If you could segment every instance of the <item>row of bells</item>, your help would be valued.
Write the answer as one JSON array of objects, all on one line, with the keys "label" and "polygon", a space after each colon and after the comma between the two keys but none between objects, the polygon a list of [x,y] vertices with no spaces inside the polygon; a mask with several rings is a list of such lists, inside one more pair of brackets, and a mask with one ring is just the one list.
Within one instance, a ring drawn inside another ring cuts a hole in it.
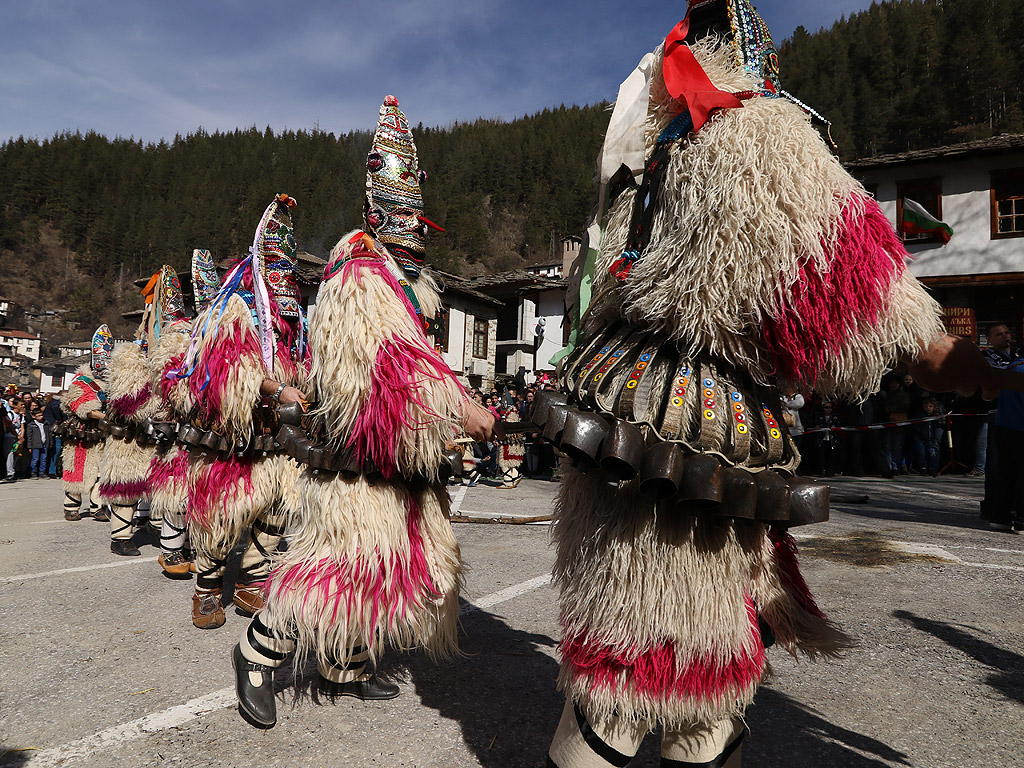
[{"label": "row of bells", "polygon": [[714,455],[690,452],[678,443],[663,441],[650,446],[639,428],[630,422],[579,409],[569,404],[565,395],[545,390],[535,398],[533,420],[542,430],[545,438],[571,459],[579,471],[601,470],[610,486],[618,487],[621,483],[636,480],[643,499],[650,504],[679,502],[679,508],[692,511],[714,511],[723,517],[761,521],[793,526],[826,521],[829,516],[829,486],[803,478],[790,477],[769,469],[753,471],[728,465]]}]

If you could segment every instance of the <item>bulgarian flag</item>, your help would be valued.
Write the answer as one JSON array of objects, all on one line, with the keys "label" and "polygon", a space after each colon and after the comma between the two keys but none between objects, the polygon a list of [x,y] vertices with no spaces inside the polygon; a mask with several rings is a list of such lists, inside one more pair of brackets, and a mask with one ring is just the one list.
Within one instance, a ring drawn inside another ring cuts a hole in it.
[{"label": "bulgarian flag", "polygon": [[908,198],[903,197],[902,216],[899,229],[902,234],[927,234],[936,235],[942,239],[943,243],[948,243],[953,235],[953,229],[948,225],[937,219],[920,204]]}]

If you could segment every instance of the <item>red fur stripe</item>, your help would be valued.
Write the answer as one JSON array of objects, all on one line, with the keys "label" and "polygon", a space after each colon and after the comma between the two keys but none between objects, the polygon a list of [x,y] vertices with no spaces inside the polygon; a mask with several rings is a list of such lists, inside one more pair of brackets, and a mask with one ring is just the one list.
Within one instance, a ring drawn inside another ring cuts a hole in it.
[{"label": "red fur stripe", "polygon": [[270,577],[271,591],[282,598],[289,592],[303,594],[303,609],[312,600],[318,616],[333,625],[337,623],[339,615],[348,616],[355,612],[375,626],[382,616],[388,627],[405,620],[410,611],[416,610],[441,597],[433,583],[425,555],[420,524],[420,513],[414,501],[410,500],[407,518],[408,550],[383,553],[378,550],[363,552],[356,558],[324,558],[314,563],[303,563],[275,570]]},{"label": "red fur stripe", "polygon": [[654,698],[678,697],[719,701],[727,697],[733,697],[757,684],[763,673],[766,657],[759,630],[756,610],[750,597],[746,595],[745,600],[750,630],[749,647],[737,648],[727,661],[713,658],[710,653],[683,659],[677,657],[674,645],[667,641],[647,650],[639,651],[634,648],[615,648],[600,643],[584,635],[568,636],[559,644],[563,660],[571,666],[574,677],[589,677],[594,688],[620,692],[628,688],[640,695]]},{"label": "red fur stripe", "polygon": [[152,393],[152,389],[151,384],[147,383],[142,389],[132,394],[128,394],[112,399],[110,405],[111,409],[115,415],[124,418],[130,418],[148,401]]},{"label": "red fur stripe", "polygon": [[87,449],[81,445],[76,445],[74,451],[74,460],[72,468],[64,467],[62,478],[64,482],[75,483],[80,483],[84,481],[84,471]]},{"label": "red fur stripe", "polygon": [[[259,343],[250,324],[242,320],[237,320],[221,328],[216,340],[207,353],[202,364],[187,381],[196,401],[202,405],[204,419],[210,423],[219,421],[225,392],[236,384],[235,375],[240,361],[247,357],[262,369],[262,356]],[[209,382],[204,389],[203,388],[209,374]]]},{"label": "red fur stripe", "polygon": [[820,273],[811,260],[804,263],[790,295],[765,322],[763,329],[766,344],[774,356],[778,374],[790,381],[813,383],[828,357],[837,354],[862,321],[873,325],[884,306],[890,286],[904,271],[907,254],[893,228],[874,200],[869,199],[863,216],[853,219],[849,203],[843,210],[840,236],[829,258],[830,269]]},{"label": "red fur stripe", "polygon": [[150,486],[153,491],[168,489],[175,480],[184,478],[188,459],[188,454],[184,451],[179,451],[170,462],[159,456],[155,456],[151,459],[149,480]]},{"label": "red fur stripe", "polygon": [[798,552],[796,542],[788,531],[771,529],[768,534],[773,545],[780,576],[783,586],[791,596],[802,608],[815,617],[824,619],[825,615],[817,605],[800,570],[797,556]]},{"label": "red fur stripe", "polygon": [[450,370],[430,347],[398,337],[385,342],[378,353],[369,390],[353,428],[348,443],[360,461],[371,459],[386,477],[390,477],[395,468],[397,444],[401,431],[421,429],[431,422],[418,422],[410,411],[415,409],[423,413],[433,422],[446,418],[432,411],[423,399],[423,386],[430,380],[442,381],[451,375]]},{"label": "red fur stripe", "polygon": [[104,498],[116,502],[135,502],[149,493],[149,483],[144,479],[137,480],[125,481],[113,483],[104,482],[99,485],[98,491]]},{"label": "red fur stripe", "polygon": [[203,525],[209,519],[218,514],[227,514],[229,501],[236,501],[243,496],[251,496],[253,492],[251,473],[253,460],[232,456],[228,459],[215,461],[202,468],[197,472],[193,482],[188,484],[188,522]]},{"label": "red fur stripe", "polygon": [[74,413],[80,416],[86,415],[78,411],[82,406],[91,402],[95,402],[95,406],[88,409],[91,410],[96,410],[100,408],[100,402],[93,391],[87,390],[71,403],[70,410]]}]

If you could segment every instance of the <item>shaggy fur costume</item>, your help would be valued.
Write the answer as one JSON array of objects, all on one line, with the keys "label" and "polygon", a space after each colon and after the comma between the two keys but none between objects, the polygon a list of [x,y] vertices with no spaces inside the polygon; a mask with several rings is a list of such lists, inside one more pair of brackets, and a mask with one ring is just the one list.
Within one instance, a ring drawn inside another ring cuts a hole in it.
[{"label": "shaggy fur costume", "polygon": [[[280,555],[267,585],[267,605],[259,617],[275,636],[296,638],[299,655],[315,650],[321,669],[349,662],[353,646],[363,642],[375,658],[386,642],[403,648],[422,646],[432,653],[449,653],[455,646],[462,564],[458,545],[448,520],[449,499],[436,479],[445,444],[457,427],[465,394],[450,370],[431,347],[409,301],[377,255],[363,250],[364,243],[356,233],[345,236],[332,252],[332,263],[346,260],[339,272],[322,284],[309,335],[313,363],[309,389],[318,406],[312,417],[335,446],[349,446],[361,459],[372,459],[386,479],[370,484],[363,475],[354,480],[305,470],[299,485],[301,504],[289,522],[287,550]],[[439,303],[429,276],[421,275],[412,285],[420,305],[430,314]],[[416,484],[404,480],[419,474],[435,481]]]},{"label": "shaggy fur costume", "polygon": [[[170,514],[172,521],[177,521],[186,504],[188,455],[175,443],[164,452],[157,451],[151,458],[149,473],[151,515],[156,519],[163,519]],[[165,375],[167,371],[180,365],[189,344],[189,327],[184,323],[178,326],[178,332],[166,332],[162,334],[154,350],[150,354],[150,374],[153,391],[158,399],[159,405],[153,419],[159,422],[170,422],[178,420],[174,408],[168,398],[169,383]]]},{"label": "shaggy fur costume", "polygon": [[[104,450],[103,441],[88,446],[65,440],[62,447],[63,483],[65,492],[78,497],[89,494],[97,479]],[[102,388],[102,382],[95,378],[89,365],[84,363],[77,371],[68,389],[67,395],[61,400],[61,407],[72,419],[71,424],[77,423],[95,426],[96,422],[87,418],[90,412],[103,409],[103,403],[95,389],[86,382],[87,378]]]},{"label": "shaggy fur costume", "polygon": [[[117,346],[113,353],[107,378],[108,417],[122,424],[140,424],[157,412],[160,404],[159,395],[154,392],[150,366],[142,347],[133,343],[124,343]],[[154,446],[141,446],[134,440],[123,440],[112,437],[107,438],[99,474],[98,494],[103,503],[126,506],[133,505],[149,495],[150,464],[155,452]]]},{"label": "shaggy fur costume", "polygon": [[[255,430],[254,413],[261,403],[260,387],[265,377],[258,338],[250,310],[238,295],[229,298],[219,321],[218,333],[200,337],[205,363],[193,375],[168,386],[167,399],[180,417],[235,439],[248,440]],[[208,552],[225,554],[257,518],[270,512],[284,499],[299,473],[294,464],[282,456],[220,458],[210,454],[196,452],[189,456],[186,482],[189,530],[195,547]],[[302,387],[305,368],[292,360],[287,346],[278,343],[273,376],[289,385]],[[202,327],[208,313],[217,309],[209,308],[195,319],[194,326]],[[179,355],[168,355],[168,367],[173,369],[179,362]],[[278,315],[274,323],[287,334]]]},{"label": "shaggy fur costume", "polygon": [[[913,358],[943,332],[937,305],[905,269],[906,252],[871,196],[840,166],[799,108],[784,99],[757,97],[716,115],[697,133],[672,146],[647,247],[621,283],[609,270],[626,248],[635,192],[627,189],[610,207],[594,279],[595,303],[584,323],[583,346],[617,320],[665,334],[685,355],[710,357],[767,387],[805,384],[826,394],[862,397],[877,388],[883,370],[900,358]],[[743,716],[767,667],[759,617],[767,623],[782,648],[811,657],[834,655],[852,643],[817,607],[799,571],[794,541],[786,532],[755,523],[724,524],[670,502],[643,504],[634,480],[610,491],[600,471],[582,475],[567,466],[556,506],[556,580],[561,590],[561,688],[589,715],[675,730]],[[690,48],[716,86],[730,92],[760,90],[755,79],[734,69],[730,51],[707,38]],[[660,133],[683,108],[668,97],[661,76],[661,49],[657,51],[646,130],[648,156]]]}]

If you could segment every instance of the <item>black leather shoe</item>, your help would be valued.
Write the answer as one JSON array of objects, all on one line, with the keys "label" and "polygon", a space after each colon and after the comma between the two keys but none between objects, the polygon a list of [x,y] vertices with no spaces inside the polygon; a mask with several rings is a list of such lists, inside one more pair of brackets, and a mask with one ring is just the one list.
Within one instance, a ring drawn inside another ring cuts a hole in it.
[{"label": "black leather shoe", "polygon": [[380,679],[374,674],[366,681],[352,681],[344,683],[337,683],[326,679],[320,676],[319,685],[321,691],[330,698],[344,696],[354,697],[364,701],[375,701],[392,699],[400,695],[400,689],[396,684]]},{"label": "black leather shoe", "polygon": [[[270,728],[276,724],[276,704],[273,687],[273,670],[263,665],[253,663],[245,659],[241,653],[240,646],[235,644],[232,654],[232,659],[236,680],[236,692],[241,710],[259,727]],[[251,681],[254,675],[261,679],[257,685]]]},{"label": "black leather shoe", "polygon": [[129,540],[111,540],[110,548],[112,553],[122,556],[132,556],[132,557],[141,555],[140,550]]}]

